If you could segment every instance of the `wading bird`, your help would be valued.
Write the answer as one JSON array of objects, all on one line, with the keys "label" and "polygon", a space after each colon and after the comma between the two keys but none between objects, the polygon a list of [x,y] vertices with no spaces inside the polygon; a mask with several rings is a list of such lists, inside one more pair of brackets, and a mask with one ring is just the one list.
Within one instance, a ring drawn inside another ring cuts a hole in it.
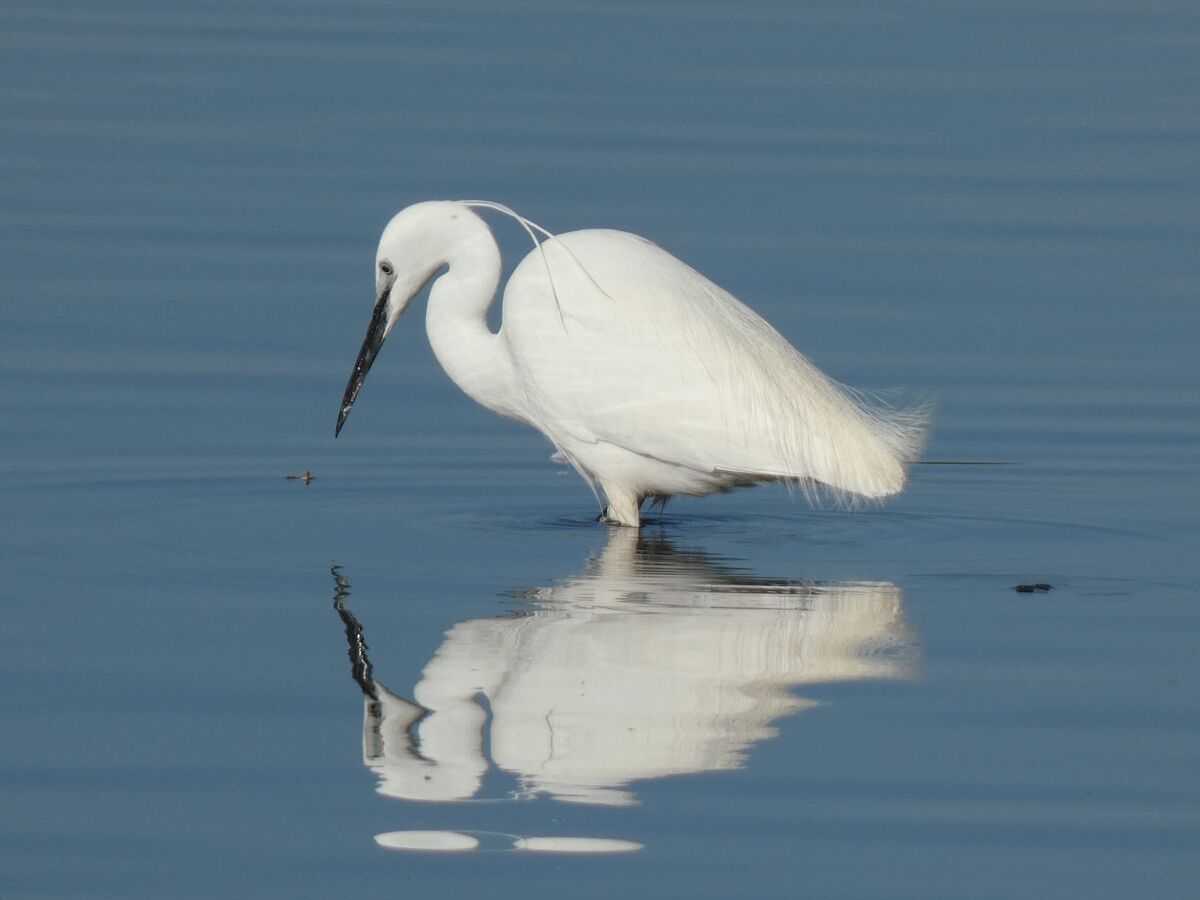
[{"label": "wading bird", "polygon": [[[726,291],[645,238],[621,231],[592,229],[554,235],[502,205],[486,201],[430,201],[409,206],[393,217],[381,235],[375,263],[376,304],[343,398],[335,433],[339,434],[381,346],[411,301],[431,282],[425,323],[433,351],[450,378],[480,405],[542,431],[603,501],[600,521],[637,528],[644,500],[664,502],[672,495],[703,495],[771,481],[830,490],[839,497],[881,498],[901,491],[905,481],[905,463],[914,460],[924,440],[923,410],[897,410],[829,379],[758,315]],[[497,242],[475,209],[494,209],[519,221],[536,245],[514,270],[504,290],[501,328],[492,333],[485,318],[500,283],[501,257]]]}]

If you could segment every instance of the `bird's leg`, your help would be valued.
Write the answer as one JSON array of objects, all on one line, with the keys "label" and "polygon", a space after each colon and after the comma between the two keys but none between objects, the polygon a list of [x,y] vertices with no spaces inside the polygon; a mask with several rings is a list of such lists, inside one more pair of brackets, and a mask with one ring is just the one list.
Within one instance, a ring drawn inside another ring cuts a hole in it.
[{"label": "bird's leg", "polygon": [[627,526],[636,528],[640,526],[639,510],[643,497],[625,488],[606,485],[602,483],[601,486],[608,502],[600,516],[599,521],[609,524]]}]

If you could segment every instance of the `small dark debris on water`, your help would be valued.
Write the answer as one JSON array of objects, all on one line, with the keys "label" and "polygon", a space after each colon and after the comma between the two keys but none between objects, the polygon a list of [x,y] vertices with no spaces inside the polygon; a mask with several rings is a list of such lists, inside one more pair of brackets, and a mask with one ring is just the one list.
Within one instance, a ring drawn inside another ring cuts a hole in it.
[{"label": "small dark debris on water", "polygon": [[303,474],[294,474],[286,476],[287,480],[296,480],[301,481],[306,485],[307,485],[316,478],[311,472],[306,470]]},{"label": "small dark debris on water", "polygon": [[1037,583],[1029,583],[1019,584],[1015,586],[1015,590],[1020,593],[1048,592],[1054,589],[1054,586],[1048,583],[1041,582]]}]

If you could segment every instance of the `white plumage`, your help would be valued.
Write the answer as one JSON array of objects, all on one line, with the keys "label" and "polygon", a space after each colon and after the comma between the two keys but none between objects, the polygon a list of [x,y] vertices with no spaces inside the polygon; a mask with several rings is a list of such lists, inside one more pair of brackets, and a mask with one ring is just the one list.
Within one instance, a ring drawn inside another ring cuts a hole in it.
[{"label": "white plumage", "polygon": [[432,278],[426,325],[433,350],[450,377],[482,405],[541,430],[606,502],[603,520],[637,527],[642,501],[679,494],[701,495],[771,480],[824,486],[840,494],[879,499],[902,490],[905,464],[917,457],[923,441],[924,411],[891,409],[829,379],[756,313],[699,273],[644,238],[613,230],[583,230],[547,238],[516,267],[504,290],[502,326],[492,334],[484,318],[498,286],[502,262],[494,237],[471,206],[487,206],[513,215],[533,234],[538,227],[495,203],[438,201],[417,204],[398,213],[384,230],[377,253],[377,306],[345,394],[338,424],[339,432],[382,342],[409,303]]}]

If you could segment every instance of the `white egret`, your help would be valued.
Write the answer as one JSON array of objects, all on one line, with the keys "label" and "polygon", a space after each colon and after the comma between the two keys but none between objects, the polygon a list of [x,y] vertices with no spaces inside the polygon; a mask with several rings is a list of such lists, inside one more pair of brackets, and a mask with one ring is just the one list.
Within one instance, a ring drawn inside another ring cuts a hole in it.
[{"label": "white egret", "polygon": [[[411,302],[431,280],[426,318],[427,333],[435,354],[450,378],[482,406],[540,430],[603,500],[602,522],[638,527],[642,502],[678,495],[703,495],[770,481],[829,488],[839,496],[881,498],[903,490],[906,462],[914,460],[923,442],[925,417],[921,410],[896,410],[830,380],[763,319],[737,299],[647,239],[621,231],[592,229],[553,235],[502,205],[486,201],[431,201],[411,205],[394,216],[382,233],[376,257],[376,304],[343,399],[335,431],[339,434],[381,345]],[[518,220],[538,245],[514,270],[504,290],[501,327],[493,333],[485,320],[501,279],[501,252],[477,208],[495,209]]]}]

